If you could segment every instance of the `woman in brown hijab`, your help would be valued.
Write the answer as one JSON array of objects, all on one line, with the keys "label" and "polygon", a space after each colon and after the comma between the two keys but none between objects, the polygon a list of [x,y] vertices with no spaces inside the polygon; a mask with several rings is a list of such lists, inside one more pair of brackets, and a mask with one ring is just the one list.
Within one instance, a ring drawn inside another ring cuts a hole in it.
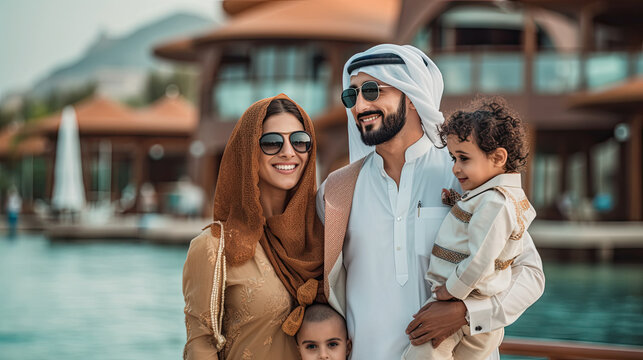
[{"label": "woman in brown hijab", "polygon": [[221,162],[214,203],[214,223],[191,242],[183,272],[187,341],[184,351],[185,359],[299,359],[294,334],[301,323],[304,306],[316,299],[323,300],[323,286],[317,286],[323,272],[323,228],[315,213],[315,143],[312,122],[305,112],[284,94],[261,100],[247,109],[237,124],[228,142]]}]

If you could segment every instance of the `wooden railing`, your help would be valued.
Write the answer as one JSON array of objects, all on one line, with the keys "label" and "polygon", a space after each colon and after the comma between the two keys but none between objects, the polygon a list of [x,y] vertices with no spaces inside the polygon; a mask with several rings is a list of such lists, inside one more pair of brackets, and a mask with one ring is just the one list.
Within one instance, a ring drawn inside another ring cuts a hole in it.
[{"label": "wooden railing", "polygon": [[516,355],[543,358],[551,360],[576,360],[580,359],[603,360],[639,360],[643,359],[643,346],[607,345],[580,342],[547,340],[539,340],[511,338],[505,338],[500,347],[500,353],[507,355]]}]

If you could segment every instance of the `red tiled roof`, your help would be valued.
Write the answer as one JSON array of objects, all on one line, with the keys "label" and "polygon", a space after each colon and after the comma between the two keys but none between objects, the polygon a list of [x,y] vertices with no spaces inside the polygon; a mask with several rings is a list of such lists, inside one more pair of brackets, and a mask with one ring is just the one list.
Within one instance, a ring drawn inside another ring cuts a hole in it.
[{"label": "red tiled roof", "polygon": [[192,62],[197,62],[197,54],[193,39],[189,38],[183,39],[171,40],[157,46],[153,50],[154,55],[159,57],[177,61]]},{"label": "red tiled roof", "polygon": [[298,39],[366,43],[379,43],[392,41],[395,23],[399,14],[401,1],[397,0],[334,0],[314,1],[279,1],[262,4],[239,13],[223,25],[204,35],[161,44],[154,49],[156,55],[177,60],[195,59],[195,47],[205,43],[235,40],[250,40],[283,39],[294,40]]},{"label": "red tiled roof", "polygon": [[142,127],[147,127],[152,126],[154,131],[158,132],[167,133],[187,134],[191,135],[198,125],[198,114],[195,107],[185,99],[181,97],[164,97],[153,104],[149,107],[139,111],[136,115]]},{"label": "red tiled roof", "polygon": [[349,41],[360,42],[381,42],[390,41],[395,23],[400,9],[400,0],[325,0],[323,1],[281,1],[256,7],[243,12],[212,32],[204,36],[197,38],[197,42],[222,41],[236,39],[255,39],[278,38],[293,39]]},{"label": "red tiled roof", "polygon": [[[191,135],[196,128],[198,116],[195,108],[183,98],[172,98],[164,97],[146,109],[134,110],[114,101],[104,97],[97,96],[82,102],[75,106],[77,120],[80,134],[123,135],[136,135],[149,136],[165,134],[176,135]],[[29,132],[51,134],[57,132],[61,119],[61,112],[37,122]]]},{"label": "red tiled roof", "polygon": [[19,156],[24,155],[39,155],[44,153],[46,149],[46,139],[42,136],[30,136],[20,140],[17,139],[21,136],[22,126],[9,125],[0,132],[0,157],[6,157],[15,155]]},{"label": "red tiled roof", "polygon": [[253,1],[245,0],[223,0],[222,5],[223,10],[229,15],[236,15],[244,11],[254,7],[258,5],[262,5],[266,3],[269,3],[273,0],[251,0]]}]

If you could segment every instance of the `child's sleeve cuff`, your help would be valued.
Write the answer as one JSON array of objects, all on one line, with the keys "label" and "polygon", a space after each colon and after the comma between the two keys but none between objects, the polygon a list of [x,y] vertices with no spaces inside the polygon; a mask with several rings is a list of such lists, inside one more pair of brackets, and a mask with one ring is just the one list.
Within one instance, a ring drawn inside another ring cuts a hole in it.
[{"label": "child's sleeve cuff", "polygon": [[455,270],[450,277],[446,281],[445,285],[450,294],[454,297],[463,300],[470,294],[473,289],[461,281],[457,276]]}]

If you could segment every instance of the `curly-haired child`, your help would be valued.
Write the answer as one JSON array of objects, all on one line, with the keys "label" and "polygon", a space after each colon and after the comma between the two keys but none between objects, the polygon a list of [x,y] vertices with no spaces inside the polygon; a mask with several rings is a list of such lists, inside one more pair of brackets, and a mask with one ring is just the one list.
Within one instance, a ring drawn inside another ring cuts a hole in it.
[{"label": "curly-haired child", "polygon": [[[447,147],[454,163],[452,170],[465,192],[460,199],[456,198],[450,212],[440,227],[432,252],[426,278],[431,284],[433,296],[427,301],[489,297],[501,292],[509,287],[512,277],[511,264],[522,251],[523,236],[536,214],[521,187],[521,176],[519,172],[525,165],[528,152],[523,124],[512,112],[500,98],[474,100],[471,111],[456,111],[438,129],[443,146]],[[419,346],[409,346],[402,359],[486,359],[502,341],[504,329],[471,335],[470,327],[466,325],[435,348],[429,342]],[[443,200],[453,199],[453,191],[443,190]]]}]

